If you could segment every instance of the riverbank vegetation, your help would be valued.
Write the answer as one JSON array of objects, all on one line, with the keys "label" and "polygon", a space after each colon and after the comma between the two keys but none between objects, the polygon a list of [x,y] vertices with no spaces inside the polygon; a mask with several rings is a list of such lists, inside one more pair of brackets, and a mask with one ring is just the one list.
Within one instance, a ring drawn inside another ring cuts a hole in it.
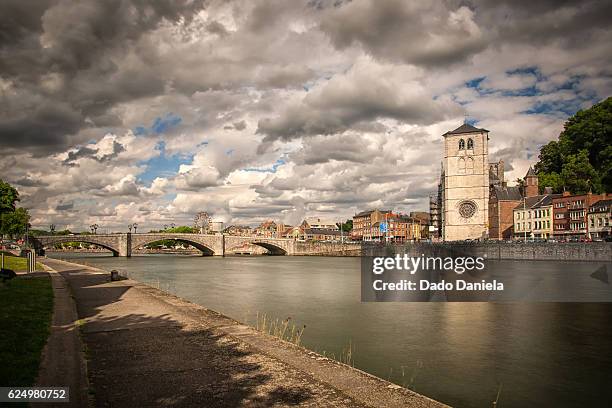
[{"label": "riverbank vegetation", "polygon": [[294,344],[300,346],[303,333],[307,325],[300,327],[292,322],[291,316],[283,320],[269,318],[266,313],[256,313],[256,320],[254,328],[257,330]]},{"label": "riverbank vegetation", "polygon": [[53,305],[53,293],[50,278],[46,276],[42,277],[25,277],[21,276],[5,283],[0,283],[0,338],[0,383],[4,386],[32,386],[36,379],[40,363],[41,353],[49,334]]}]

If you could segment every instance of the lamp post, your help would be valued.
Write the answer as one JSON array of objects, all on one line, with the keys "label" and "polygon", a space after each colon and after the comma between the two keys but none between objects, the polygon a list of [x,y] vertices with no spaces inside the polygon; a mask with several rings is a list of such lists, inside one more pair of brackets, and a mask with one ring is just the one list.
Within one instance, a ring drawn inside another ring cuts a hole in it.
[{"label": "lamp post", "polygon": [[138,226],[138,225],[139,224],[135,223],[133,224],[134,232],[135,234]]},{"label": "lamp post", "polygon": [[28,231],[29,224],[26,218],[25,229],[25,248],[27,249],[29,248]]},{"label": "lamp post", "polygon": [[128,227],[130,233],[131,233],[133,226],[133,224],[129,224]]}]

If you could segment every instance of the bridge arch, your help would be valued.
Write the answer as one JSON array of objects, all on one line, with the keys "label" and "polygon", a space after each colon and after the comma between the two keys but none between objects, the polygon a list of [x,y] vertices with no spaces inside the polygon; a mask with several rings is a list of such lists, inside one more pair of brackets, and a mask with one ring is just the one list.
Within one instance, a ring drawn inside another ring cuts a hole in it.
[{"label": "bridge arch", "polygon": [[76,242],[81,243],[85,243],[98,246],[108,250],[112,252],[113,256],[117,257],[121,253],[118,247],[108,242],[103,241],[95,238],[95,236],[85,235],[86,236],[77,235],[72,236],[45,237],[44,239],[31,238],[33,243],[36,248],[41,249],[47,248],[54,245],[63,243]]},{"label": "bridge arch", "polygon": [[154,242],[165,240],[171,240],[190,245],[194,247],[202,252],[202,256],[211,256],[215,254],[214,250],[210,247],[198,241],[183,237],[178,237],[170,235],[169,236],[159,237],[152,237],[145,239],[138,240],[138,242],[132,241],[132,250],[143,247]]},{"label": "bridge arch", "polygon": [[251,244],[260,246],[268,250],[270,255],[287,255],[287,251],[283,248],[270,242],[262,241],[254,240],[256,241],[250,241]]}]

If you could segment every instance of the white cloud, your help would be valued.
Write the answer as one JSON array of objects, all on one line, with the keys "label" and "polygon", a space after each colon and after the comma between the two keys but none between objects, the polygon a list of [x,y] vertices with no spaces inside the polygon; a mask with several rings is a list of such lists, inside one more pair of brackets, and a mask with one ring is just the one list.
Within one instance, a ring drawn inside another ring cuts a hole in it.
[{"label": "white cloud", "polygon": [[[210,1],[205,9],[196,1],[148,12],[134,2],[132,13],[114,14],[115,10],[97,1],[68,9],[69,1],[53,7],[44,19],[45,6],[29,9],[33,22],[45,22],[45,27],[18,26],[7,34],[13,36],[0,66],[0,84],[5,110],[0,113],[0,143],[7,155],[0,165],[2,178],[17,184],[36,226],[61,225],[82,230],[94,222],[110,230],[125,229],[128,223],[138,222],[144,230],[170,223],[191,223],[195,212],[205,210],[228,222],[254,223],[271,218],[295,224],[308,213],[347,217],[364,208],[387,207],[400,210],[427,209],[427,195],[435,191],[442,151],[442,134],[462,123],[465,114],[491,131],[491,159],[505,159],[510,180],[520,176],[536,159],[538,147],[557,136],[568,113],[612,94],[609,55],[612,32],[605,18],[606,2],[590,1],[558,7],[554,2],[531,2],[516,6],[510,2],[407,2],[398,0],[338,2],[239,1]],[[78,18],[79,24],[68,31],[62,30],[63,10]],[[170,115],[180,123],[156,131],[151,124]],[[102,21],[102,30],[94,37],[89,29]],[[49,49],[38,49],[41,33]],[[476,88],[465,83],[483,77]],[[83,38],[68,35],[82,29]]]}]

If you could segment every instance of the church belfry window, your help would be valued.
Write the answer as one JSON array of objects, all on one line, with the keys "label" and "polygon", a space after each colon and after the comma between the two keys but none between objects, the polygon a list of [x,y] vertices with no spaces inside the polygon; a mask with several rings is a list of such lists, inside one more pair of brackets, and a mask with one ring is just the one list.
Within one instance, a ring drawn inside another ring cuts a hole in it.
[{"label": "church belfry window", "polygon": [[459,142],[459,150],[464,150],[465,148],[465,141],[464,139],[460,139]]},{"label": "church belfry window", "polygon": [[473,139],[469,138],[467,142],[467,149],[472,149],[474,148],[474,144]]}]

